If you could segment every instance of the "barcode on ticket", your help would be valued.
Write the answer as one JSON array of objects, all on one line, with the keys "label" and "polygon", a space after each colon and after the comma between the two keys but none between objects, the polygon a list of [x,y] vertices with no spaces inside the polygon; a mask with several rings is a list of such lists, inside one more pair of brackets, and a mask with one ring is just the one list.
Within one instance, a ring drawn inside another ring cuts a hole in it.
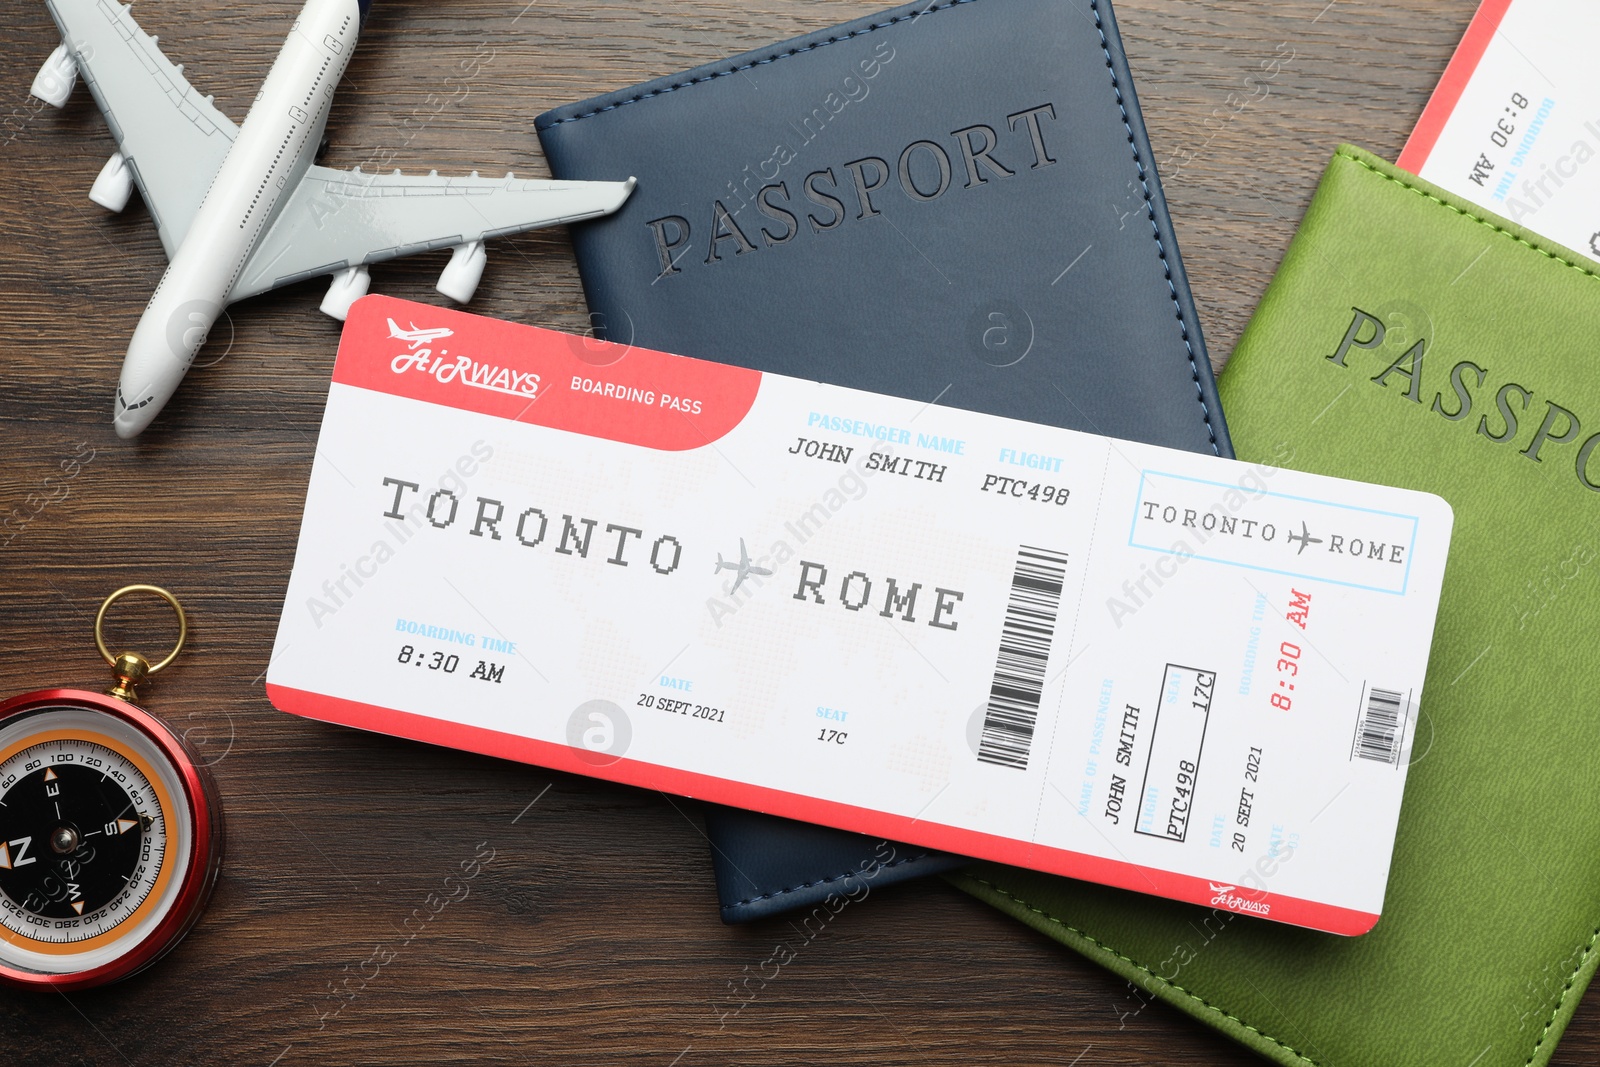
[{"label": "barcode on ticket", "polygon": [[1027,767],[1041,699],[1052,640],[1060,606],[1068,558],[1066,553],[1022,545],[1018,551],[978,753],[979,761],[1020,769]]},{"label": "barcode on ticket", "polygon": [[1397,691],[1371,687],[1366,692],[1361,715],[1358,719],[1352,756],[1393,765],[1397,764],[1403,732],[1403,694]]}]

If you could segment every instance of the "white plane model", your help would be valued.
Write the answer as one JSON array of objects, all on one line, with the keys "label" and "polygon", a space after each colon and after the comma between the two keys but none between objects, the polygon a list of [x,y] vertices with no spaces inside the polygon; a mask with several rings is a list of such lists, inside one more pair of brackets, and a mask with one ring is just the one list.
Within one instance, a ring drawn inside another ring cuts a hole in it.
[{"label": "white plane model", "polygon": [[55,107],[63,107],[81,72],[119,147],[97,177],[89,196],[111,211],[122,211],[136,185],[156,224],[170,263],[131,338],[114,405],[114,428],[123,439],[138,435],[168,402],[225,305],[308,277],[333,277],[321,309],[339,320],[370,285],[369,263],[449,246],[455,251],[436,288],[458,303],[470,300],[483,273],[487,238],[602,216],[622,206],[635,181],[596,182],[440,177],[341,171],[314,165],[333,94],[350,58],[372,0],[307,0],[242,126],[236,126],[193,88],[132,19],[129,7],[109,0],[45,0],[63,39],[34,80],[32,94]]},{"label": "white plane model", "polygon": [[730,597],[750,575],[770,576],[774,573],[770,569],[753,566],[745,544],[745,540],[740,538],[740,559],[736,562],[725,561],[719,552],[713,574],[726,570],[736,571],[736,578],[729,592]]},{"label": "white plane model", "polygon": [[423,344],[454,335],[450,328],[419,329],[412,323],[409,329],[401,328],[393,318],[388,318],[387,322],[390,330],[390,338],[408,342],[411,351],[415,351]]}]

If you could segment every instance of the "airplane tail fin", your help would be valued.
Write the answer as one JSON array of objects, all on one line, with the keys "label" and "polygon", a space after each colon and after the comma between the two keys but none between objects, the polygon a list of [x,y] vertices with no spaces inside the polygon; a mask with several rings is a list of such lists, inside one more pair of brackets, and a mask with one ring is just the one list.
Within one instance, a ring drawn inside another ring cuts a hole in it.
[{"label": "airplane tail fin", "polygon": [[714,573],[728,568],[730,565],[725,562],[720,552],[718,552]]},{"label": "airplane tail fin", "polygon": [[404,332],[396,323],[392,317],[387,319],[391,338],[399,338],[403,337]]}]

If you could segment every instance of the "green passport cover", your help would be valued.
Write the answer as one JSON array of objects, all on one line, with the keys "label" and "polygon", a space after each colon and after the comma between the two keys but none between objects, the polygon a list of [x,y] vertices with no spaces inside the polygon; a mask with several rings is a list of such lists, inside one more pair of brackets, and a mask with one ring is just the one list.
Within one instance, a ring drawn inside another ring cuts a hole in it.
[{"label": "green passport cover", "polygon": [[1127,1024],[1152,997],[1166,1001],[1279,1063],[1342,1067],[1446,1064],[1513,1067],[1546,1064],[1600,958],[1600,785],[1594,766],[1600,743],[1600,453],[1600,279],[1584,259],[1355,148],[1343,145],[1332,158],[1295,238],[1221,379],[1221,395],[1240,458],[1438,493],[1455,507],[1456,525],[1382,917],[1372,933],[1348,939],[1007,868],[981,867],[951,880],[1130,980],[1130,990],[1111,1007]]}]

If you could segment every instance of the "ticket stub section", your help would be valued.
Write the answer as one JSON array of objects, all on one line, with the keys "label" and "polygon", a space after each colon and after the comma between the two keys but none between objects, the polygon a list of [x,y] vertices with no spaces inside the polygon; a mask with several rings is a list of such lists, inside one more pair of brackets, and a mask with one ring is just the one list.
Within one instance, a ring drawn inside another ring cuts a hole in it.
[{"label": "ticket stub section", "polygon": [[1479,8],[1398,161],[1400,166],[1482,207],[1600,262],[1600,167],[1591,163],[1600,152],[1600,90],[1591,76],[1592,42],[1600,36],[1600,6],[1580,0],[1486,0]]}]

